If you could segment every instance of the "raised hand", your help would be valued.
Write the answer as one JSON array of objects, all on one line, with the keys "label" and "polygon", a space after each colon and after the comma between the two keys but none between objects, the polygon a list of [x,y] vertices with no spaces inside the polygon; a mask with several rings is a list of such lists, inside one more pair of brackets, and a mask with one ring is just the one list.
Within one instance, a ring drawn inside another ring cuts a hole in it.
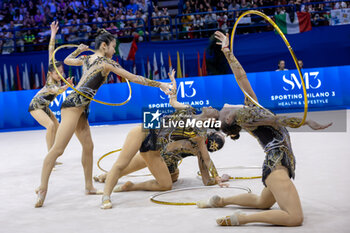
[{"label": "raised hand", "polygon": [[170,94],[175,95],[176,95],[177,91],[177,84],[175,78],[175,71],[176,70],[172,69],[171,72],[168,73],[169,77],[171,81],[172,89],[172,93]]},{"label": "raised hand", "polygon": [[82,52],[90,50],[89,49],[89,47],[88,46],[84,44],[80,44],[78,48],[79,51]]},{"label": "raised hand", "polygon": [[57,21],[53,21],[50,26],[51,30],[51,34],[56,34],[59,28],[58,22]]},{"label": "raised hand", "polygon": [[215,38],[220,41],[215,44],[221,45],[221,49],[228,48],[229,48],[229,35],[227,32],[225,36],[222,32],[219,31],[216,31],[215,34]]}]

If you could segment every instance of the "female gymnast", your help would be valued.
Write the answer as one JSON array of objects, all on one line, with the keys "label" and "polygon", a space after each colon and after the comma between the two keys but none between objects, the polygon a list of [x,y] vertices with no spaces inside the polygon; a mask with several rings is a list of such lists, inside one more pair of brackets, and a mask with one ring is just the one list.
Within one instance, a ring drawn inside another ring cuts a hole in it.
[{"label": "female gymnast", "polygon": [[[200,166],[206,166],[206,170],[210,171],[214,174],[214,178],[219,184],[223,183],[218,175],[208,153],[207,146],[205,143],[206,135],[206,128],[179,127],[165,128],[162,127],[158,130],[152,129],[148,131],[142,130],[142,126],[137,126],[130,131],[125,141],[120,155],[107,176],[101,208],[106,209],[112,208],[112,204],[110,196],[119,179],[138,151],[139,151],[144,160],[155,179],[142,183],[143,190],[169,190],[172,186],[172,179],[167,167],[161,155],[166,149],[170,142],[185,139],[191,138],[198,148],[198,151],[201,153]],[[204,121],[210,119],[217,119],[220,113],[211,107],[203,108],[201,114],[195,115],[195,109],[190,106],[177,102],[176,89],[176,82],[174,77],[175,71],[173,70],[169,75],[172,82],[173,93],[170,96],[170,104],[177,110],[167,118],[173,121],[184,121],[187,119],[192,119],[200,121]],[[137,184],[127,183],[127,190],[133,190],[138,189]]]},{"label": "female gymnast", "polygon": [[[303,212],[298,193],[293,183],[290,178],[294,179],[295,163],[295,159],[292,149],[289,134],[285,127],[295,127],[301,122],[300,118],[292,118],[276,116],[250,103],[245,106],[232,106],[226,105],[226,108],[220,112],[220,118],[223,119],[221,130],[233,139],[239,139],[239,130],[244,129],[256,138],[266,153],[265,160],[263,164],[263,172],[262,181],[265,187],[260,196],[250,193],[224,198],[217,196],[213,196],[207,201],[198,201],[197,206],[201,208],[218,207],[223,207],[231,204],[256,208],[261,209],[269,209],[276,201],[281,210],[269,210],[253,214],[247,215],[236,212],[232,215],[217,219],[217,223],[222,226],[235,225],[242,225],[254,222],[258,222],[284,226],[298,226],[302,224],[303,220]],[[220,32],[216,32],[215,37],[219,40],[218,44],[222,44],[222,50],[239,82],[249,83],[244,70],[233,54],[228,48],[229,44],[228,36]],[[311,120],[308,120],[304,123],[314,130],[325,129],[332,124],[321,125]],[[252,89],[244,89],[251,93],[253,98],[257,101],[255,94],[252,93]]]},{"label": "female gymnast", "polygon": [[[76,92],[72,92],[65,100],[62,104],[61,111],[62,120],[57,131],[55,141],[44,161],[41,176],[41,185],[37,188],[36,192],[38,196],[35,207],[41,207],[44,202],[48,187],[48,183],[51,172],[56,160],[64,151],[74,132],[82,146],[82,163],[85,179],[85,194],[96,194],[96,190],[93,186],[92,178],[93,158],[93,144],[91,136],[89,124],[87,119],[90,100],[82,96]],[[76,57],[81,53],[88,50],[88,46],[82,44],[71,54],[64,60],[64,64],[75,66],[83,66],[83,74],[81,79],[77,86],[78,90],[91,97],[95,95],[100,86],[104,83],[109,73],[112,72],[133,82],[144,85],[158,87],[167,94],[171,92],[170,84],[163,83],[147,79],[137,75],[132,74],[125,70],[117,63],[111,60],[115,51],[116,41],[113,35],[103,29],[99,30],[95,43],[95,47],[96,51],[93,55]]]},{"label": "female gymnast", "polygon": [[[34,97],[31,101],[28,110],[33,117],[39,124],[43,126],[47,129],[46,134],[46,141],[48,152],[52,146],[54,142],[57,129],[59,124],[56,118],[52,112],[49,108],[50,103],[56,98],[56,96],[64,92],[68,87],[67,85],[61,86],[61,80],[57,73],[54,69],[52,62],[52,55],[54,51],[55,47],[55,37],[58,30],[59,29],[58,22],[52,22],[50,26],[51,26],[51,36],[49,46],[49,64],[47,76],[47,81],[45,85]],[[61,62],[57,62],[56,65],[60,72],[64,74],[63,64]],[[68,77],[67,81],[72,85],[72,79]]]},{"label": "female gymnast", "polygon": [[[161,150],[161,156],[166,164],[171,177],[173,183],[177,181],[179,174],[178,163],[183,159],[190,156],[196,156],[198,159],[199,168],[202,175],[202,181],[204,185],[213,185],[216,183],[216,179],[210,178],[208,170],[203,162],[203,160],[194,138],[190,138],[171,142],[166,146],[165,150]],[[206,145],[209,152],[214,152],[219,150],[223,147],[225,140],[224,136],[219,132],[209,132],[207,135]],[[147,167],[147,165],[141,154],[138,152],[127,167],[121,172],[121,177],[142,169]],[[134,184],[129,181],[124,184],[125,185],[117,186],[114,188],[113,192],[126,191],[144,190],[148,190],[148,182]],[[98,176],[95,176],[94,179],[97,182],[104,183],[107,176],[107,172]],[[211,171],[211,176],[213,176],[217,173],[215,169]]]}]

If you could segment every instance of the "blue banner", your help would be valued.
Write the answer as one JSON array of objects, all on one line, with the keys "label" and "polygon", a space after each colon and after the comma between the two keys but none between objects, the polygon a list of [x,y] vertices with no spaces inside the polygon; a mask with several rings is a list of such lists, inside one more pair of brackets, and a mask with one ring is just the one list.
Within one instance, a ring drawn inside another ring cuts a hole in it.
[{"label": "blue banner", "polygon": [[[296,70],[286,71],[248,73],[248,78],[261,104],[267,108],[277,112],[303,111],[304,103],[301,81]],[[350,107],[350,81],[348,77],[350,66],[341,67],[335,67],[304,69],[303,74],[308,95],[309,109],[335,109]],[[178,100],[196,107],[211,106],[220,109],[225,103],[236,104],[242,104],[244,97],[235,80],[233,75],[222,75],[218,76],[198,77],[177,79],[178,93]],[[125,105],[117,107],[106,106],[92,102],[90,109],[89,122],[98,124],[127,121],[133,121],[142,122],[142,108],[169,108],[168,97],[157,88],[143,86],[136,84],[132,84],[132,99]],[[13,91],[0,93],[0,130],[9,130],[19,128],[35,127],[40,126],[32,117],[27,110],[30,102],[38,90],[31,90],[27,91]],[[94,98],[109,102],[123,102],[129,95],[126,83],[112,84],[102,86]],[[50,107],[58,119],[60,119],[60,107],[63,101],[72,90],[68,90],[52,102]]]}]

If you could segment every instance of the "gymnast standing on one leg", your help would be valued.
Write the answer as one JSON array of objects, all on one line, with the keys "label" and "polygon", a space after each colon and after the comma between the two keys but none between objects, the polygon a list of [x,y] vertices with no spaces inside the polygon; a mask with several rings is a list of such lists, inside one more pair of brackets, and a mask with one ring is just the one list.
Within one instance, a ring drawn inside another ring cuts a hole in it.
[{"label": "gymnast standing on one leg", "polygon": [[[223,132],[230,136],[234,139],[238,139],[240,130],[244,129],[256,138],[266,153],[263,165],[263,172],[262,181],[265,187],[260,196],[249,193],[230,197],[222,198],[218,196],[214,196],[207,201],[201,201],[196,204],[199,208],[219,207],[223,207],[227,205],[237,205],[251,207],[261,209],[269,209],[276,201],[281,210],[269,210],[253,214],[246,215],[237,212],[232,215],[217,219],[217,223],[222,226],[235,225],[242,225],[255,222],[267,223],[275,225],[290,226],[298,226],[302,224],[303,220],[303,212],[298,193],[291,179],[295,177],[295,158],[293,154],[289,133],[285,127],[297,127],[300,123],[302,119],[276,116],[265,110],[251,104],[248,107],[232,106],[226,105],[226,108],[220,112],[220,119],[223,119],[221,128]],[[222,47],[222,49],[238,81],[241,82],[249,83],[244,70],[231,51],[228,49],[229,43],[228,35],[225,35],[220,32],[216,32],[215,35]],[[308,120],[304,123],[314,130],[325,129],[332,124],[321,125],[311,120]],[[252,89],[243,89],[252,92]],[[255,93],[252,97],[256,100]]]},{"label": "gymnast standing on one leg", "polygon": [[[86,194],[96,194],[96,190],[93,186],[92,178],[93,158],[93,146],[88,119],[88,109],[91,100],[81,95],[74,91],[64,101],[61,108],[61,113],[62,119],[58,129],[53,147],[51,148],[44,161],[41,176],[41,184],[37,189],[38,198],[35,207],[41,207],[44,202],[48,187],[49,178],[53,167],[57,158],[62,155],[67,145],[74,133],[75,133],[82,146],[82,163],[85,179],[85,190]],[[77,90],[93,98],[99,88],[105,81],[109,73],[112,72],[131,81],[139,84],[157,87],[161,88],[167,95],[170,91],[170,84],[163,83],[147,79],[137,75],[132,74],[125,70],[117,63],[110,59],[115,52],[116,41],[113,35],[103,29],[99,30],[95,42],[95,54],[87,56],[76,57],[81,53],[88,50],[88,46],[82,44],[71,54],[64,60],[65,64],[75,66],[83,66],[83,74],[81,79],[77,86]]]},{"label": "gymnast standing on one leg", "polygon": [[[34,97],[31,101],[28,110],[35,120],[41,125],[46,128],[46,143],[48,151],[50,150],[54,142],[57,129],[59,124],[56,118],[52,112],[49,108],[50,103],[60,94],[66,90],[68,86],[67,85],[61,86],[61,80],[58,74],[54,69],[52,62],[52,58],[55,47],[55,37],[58,30],[59,29],[58,22],[52,22],[50,26],[51,28],[51,36],[49,46],[49,64],[47,76],[47,81],[45,85]],[[64,74],[64,71],[62,62],[56,62],[56,65],[61,74]],[[70,78],[66,80],[72,85],[72,79]]]}]

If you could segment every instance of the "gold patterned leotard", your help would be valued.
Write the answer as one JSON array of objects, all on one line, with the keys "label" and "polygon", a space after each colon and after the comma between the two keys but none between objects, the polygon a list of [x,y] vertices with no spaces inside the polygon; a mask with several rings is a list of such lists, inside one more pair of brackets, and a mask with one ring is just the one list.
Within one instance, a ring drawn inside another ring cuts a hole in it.
[{"label": "gold patterned leotard", "polygon": [[64,92],[64,88],[61,87],[61,82],[59,81],[55,81],[51,78],[49,77],[49,73],[47,74],[48,80],[45,85],[34,97],[31,101],[29,107],[28,112],[33,111],[39,109],[41,109],[50,117],[52,113],[49,108],[50,103],[60,94]]},{"label": "gold patterned leotard", "polygon": [[[295,158],[292,150],[290,138],[289,134],[286,128],[282,126],[273,126],[269,125],[255,126],[250,127],[249,124],[250,123],[271,117],[271,113],[270,113],[265,110],[255,106],[245,106],[245,107],[237,111],[235,119],[237,124],[247,131],[256,138],[264,150],[266,154],[265,159],[263,165],[263,172],[262,181],[266,187],[265,181],[268,176],[276,167],[276,166],[281,165],[287,168],[289,173],[290,178],[294,179],[295,175]],[[285,125],[292,127],[296,124],[298,124],[298,118],[283,118],[282,120]]]},{"label": "gold patterned leotard", "polygon": [[[76,88],[81,92],[90,97],[93,98],[102,84],[106,81],[108,74],[104,74],[104,69],[101,63],[111,63],[111,60],[104,57],[98,57],[94,60],[91,59],[91,56],[83,56],[79,57],[83,62],[83,70],[84,76],[79,83]],[[65,100],[62,104],[61,108],[78,107],[85,107],[85,114],[86,118],[88,117],[89,105],[91,100],[81,95],[74,91],[65,99]],[[112,64],[119,66],[118,62]]]}]

